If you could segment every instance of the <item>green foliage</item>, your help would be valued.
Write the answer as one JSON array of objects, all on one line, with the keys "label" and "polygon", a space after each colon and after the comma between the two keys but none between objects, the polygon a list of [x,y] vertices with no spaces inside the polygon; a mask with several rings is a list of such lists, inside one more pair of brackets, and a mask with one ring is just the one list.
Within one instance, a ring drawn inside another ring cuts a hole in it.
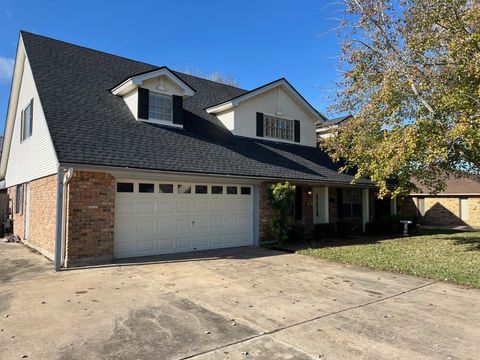
[{"label": "green foliage", "polygon": [[299,223],[293,223],[288,230],[288,238],[289,242],[294,243],[299,243],[303,242],[305,233],[305,228],[303,224]]},{"label": "green foliage", "polygon": [[335,237],[336,235],[335,223],[323,223],[321,224],[315,224],[314,227],[314,237],[316,241],[320,240],[331,239]]},{"label": "green foliage", "polygon": [[367,235],[390,235],[399,234],[403,233],[404,225],[399,221],[404,220],[408,220],[413,222],[408,225],[408,230],[409,234],[413,234],[416,232],[418,221],[418,217],[415,215],[405,214],[400,215],[389,215],[381,217],[372,222],[367,223],[366,226],[365,231]]},{"label": "green foliage", "polygon": [[275,241],[284,242],[288,240],[288,231],[293,221],[290,214],[293,203],[293,197],[295,190],[295,186],[290,184],[289,182],[273,184],[268,188],[268,199],[273,211],[272,217],[270,221],[270,235]]},{"label": "green foliage", "polygon": [[350,237],[351,234],[354,229],[354,225],[352,221],[346,220],[338,220],[336,224],[336,229],[337,237],[342,238],[346,238]]},{"label": "green foliage", "polygon": [[[346,0],[345,17],[340,31],[345,37],[342,49],[342,59],[345,70],[336,105],[331,109],[338,113],[351,113],[356,116],[342,128],[337,135],[328,139],[323,146],[334,160],[345,160],[344,170],[355,171],[357,180],[366,176],[380,185],[380,197],[392,192],[394,196],[411,191],[415,186],[409,181],[413,177],[434,192],[442,191],[445,184],[445,174],[459,174],[458,169],[480,174],[480,5],[478,1],[462,0],[437,1],[427,0],[380,1],[376,0]],[[387,185],[387,180],[394,178],[398,183],[393,192]]]}]

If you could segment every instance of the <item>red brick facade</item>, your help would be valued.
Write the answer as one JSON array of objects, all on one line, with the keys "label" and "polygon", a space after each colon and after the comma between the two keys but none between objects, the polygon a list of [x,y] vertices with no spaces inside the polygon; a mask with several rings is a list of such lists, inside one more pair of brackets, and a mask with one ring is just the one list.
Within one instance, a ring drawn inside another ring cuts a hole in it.
[{"label": "red brick facade", "polygon": [[25,239],[25,214],[27,210],[27,184],[24,184],[23,209],[22,215],[15,212],[16,207],[16,186],[10,187],[8,190],[10,201],[11,216],[13,220],[14,233],[22,239],[27,245],[31,246],[39,251],[49,258],[53,258],[55,240],[56,210],[57,174],[38,179],[30,182],[30,208],[29,234],[28,239]]},{"label": "red brick facade", "polygon": [[107,173],[79,171],[75,172],[68,185],[67,194],[67,215],[66,254],[67,266],[102,262],[112,260],[114,255],[114,234],[115,200],[115,178]]}]

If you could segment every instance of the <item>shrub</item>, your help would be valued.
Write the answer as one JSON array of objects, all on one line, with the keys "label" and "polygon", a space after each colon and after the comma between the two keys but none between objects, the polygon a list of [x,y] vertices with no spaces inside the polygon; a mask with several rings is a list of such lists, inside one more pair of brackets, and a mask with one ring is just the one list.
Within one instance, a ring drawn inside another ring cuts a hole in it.
[{"label": "shrub", "polygon": [[335,224],[331,223],[324,223],[320,224],[315,224],[314,227],[314,236],[315,240],[320,240],[327,239],[335,237]]},{"label": "shrub", "polygon": [[376,222],[367,222],[365,226],[365,233],[368,235],[377,235],[379,232],[378,227],[378,223]]},{"label": "shrub", "polygon": [[413,223],[408,225],[409,233],[414,233],[416,230],[418,219],[415,215],[401,214],[403,215],[387,215],[375,220],[373,223],[367,223],[365,232],[370,235],[390,235],[399,234],[403,232],[403,224],[400,223],[401,220],[409,220]]},{"label": "shrub", "polygon": [[295,243],[301,242],[304,240],[305,228],[303,224],[299,223],[294,223],[290,228],[288,232],[288,237],[290,242],[297,242]]},{"label": "shrub", "polygon": [[268,189],[268,195],[269,203],[272,208],[272,217],[270,221],[269,235],[275,240],[281,242],[287,241],[289,236],[288,232],[292,221],[290,214],[290,210],[293,203],[293,195],[295,191],[295,186],[287,182],[283,183],[272,184]]},{"label": "shrub", "polygon": [[336,224],[336,233],[338,238],[347,238],[351,235],[353,227],[353,223],[351,221],[347,220],[339,220]]}]

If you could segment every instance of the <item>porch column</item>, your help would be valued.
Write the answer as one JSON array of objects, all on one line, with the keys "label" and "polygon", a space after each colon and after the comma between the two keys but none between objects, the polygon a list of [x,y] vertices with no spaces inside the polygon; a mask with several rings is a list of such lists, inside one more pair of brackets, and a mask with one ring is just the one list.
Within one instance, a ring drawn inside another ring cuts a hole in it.
[{"label": "porch column", "polygon": [[362,189],[362,214],[363,222],[362,220],[363,226],[363,230],[365,233],[366,227],[366,223],[369,222],[369,190],[368,188],[366,189]]},{"label": "porch column", "polygon": [[321,219],[321,223],[328,223],[329,221],[329,200],[328,202],[329,194],[329,190],[328,186],[325,186],[321,188],[320,193],[320,198],[321,200],[320,205],[323,211],[321,211],[322,215]]},{"label": "porch column", "polygon": [[397,198],[395,197],[391,197],[390,200],[390,214],[392,215],[396,215],[397,213]]}]

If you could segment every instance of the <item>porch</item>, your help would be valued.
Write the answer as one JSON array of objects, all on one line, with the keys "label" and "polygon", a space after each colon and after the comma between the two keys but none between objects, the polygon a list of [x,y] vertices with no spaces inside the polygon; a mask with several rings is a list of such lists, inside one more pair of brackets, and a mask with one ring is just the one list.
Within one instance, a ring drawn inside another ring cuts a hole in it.
[{"label": "porch", "polygon": [[[396,199],[388,198],[378,199],[376,189],[357,186],[324,185],[292,182],[296,187],[292,209],[292,215],[295,225],[303,227],[307,236],[313,233],[315,224],[337,224],[341,222],[342,226],[346,224],[352,228],[353,232],[361,233],[365,231],[365,227],[368,222],[372,222],[378,217],[397,214],[397,206]],[[269,236],[269,227],[272,216],[272,211],[268,198],[268,189],[273,183],[262,183],[259,187],[259,236],[260,242],[272,240]]]}]

